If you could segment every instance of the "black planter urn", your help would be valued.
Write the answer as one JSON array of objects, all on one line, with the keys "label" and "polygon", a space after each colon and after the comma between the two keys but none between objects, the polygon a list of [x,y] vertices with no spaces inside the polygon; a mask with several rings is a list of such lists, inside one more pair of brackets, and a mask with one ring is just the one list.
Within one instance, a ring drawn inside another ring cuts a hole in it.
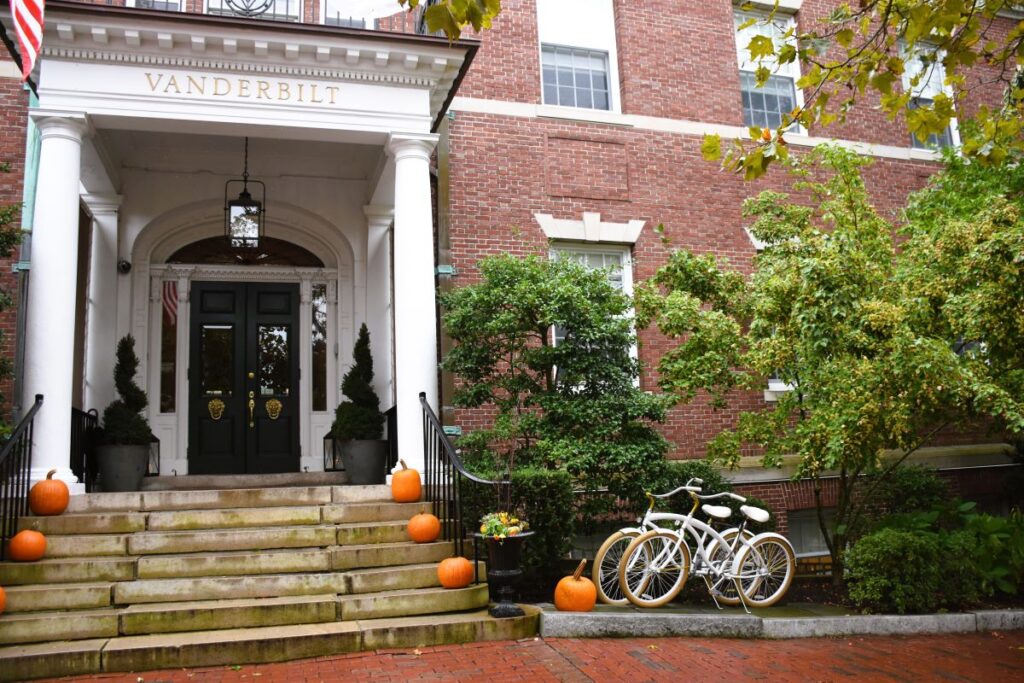
[{"label": "black planter urn", "polygon": [[524,612],[514,601],[517,596],[515,586],[520,580],[523,573],[521,567],[522,549],[526,541],[535,532],[528,531],[501,539],[496,539],[492,536],[476,535],[485,540],[488,551],[488,583],[493,595],[499,600],[489,611],[490,615],[496,618],[503,618],[523,616]]}]

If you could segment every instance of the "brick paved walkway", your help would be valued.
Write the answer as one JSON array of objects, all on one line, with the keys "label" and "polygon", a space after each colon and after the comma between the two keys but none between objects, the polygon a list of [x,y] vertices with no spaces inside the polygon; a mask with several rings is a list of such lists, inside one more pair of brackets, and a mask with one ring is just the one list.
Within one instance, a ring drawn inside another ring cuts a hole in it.
[{"label": "brick paved walkway", "polygon": [[335,656],[287,663],[144,672],[137,674],[108,674],[58,680],[116,683],[162,683],[200,681],[207,683],[306,683],[342,681],[413,681],[470,680],[488,683],[511,681],[613,681],[617,683],[647,681],[871,681],[1024,681],[1024,631],[1001,633],[903,637],[860,637],[777,641],[685,638],[665,639],[557,639],[473,644]]}]

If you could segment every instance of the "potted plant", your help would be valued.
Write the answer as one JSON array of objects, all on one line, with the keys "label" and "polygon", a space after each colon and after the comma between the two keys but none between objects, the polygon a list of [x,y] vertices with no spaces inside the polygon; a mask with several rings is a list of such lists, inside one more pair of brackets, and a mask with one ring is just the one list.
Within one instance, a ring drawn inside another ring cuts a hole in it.
[{"label": "potted plant", "polygon": [[488,550],[487,574],[489,587],[493,590],[492,595],[499,600],[489,611],[490,615],[496,618],[523,616],[524,612],[514,601],[516,595],[514,586],[522,577],[521,563],[523,546],[527,538],[533,534],[529,529],[528,522],[507,511],[486,513],[481,520],[479,536],[485,540]]},{"label": "potted plant", "polygon": [[135,382],[134,378],[139,362],[134,350],[134,340],[131,335],[127,335],[118,341],[114,374],[115,385],[119,398],[110,403],[104,411],[103,416],[100,445],[97,449],[97,458],[102,488],[106,491],[134,491],[139,489],[147,468],[152,434],[147,420],[143,413],[148,403],[147,395]]},{"label": "potted plant", "polygon": [[387,441],[382,438],[385,417],[379,407],[380,401],[372,386],[373,370],[369,333],[365,324],[361,326],[353,351],[353,365],[343,378],[341,389],[347,400],[338,405],[332,429],[332,434],[341,453],[343,464],[350,484],[381,484],[385,482],[388,455]]}]

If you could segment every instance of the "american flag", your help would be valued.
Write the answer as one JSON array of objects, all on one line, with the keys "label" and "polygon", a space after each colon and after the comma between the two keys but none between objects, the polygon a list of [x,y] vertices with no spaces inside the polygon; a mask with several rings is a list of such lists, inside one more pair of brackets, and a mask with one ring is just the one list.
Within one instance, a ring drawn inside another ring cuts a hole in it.
[{"label": "american flag", "polygon": [[178,290],[176,281],[166,281],[163,283],[162,296],[162,304],[167,324],[172,325],[176,324],[178,305]]},{"label": "american flag", "polygon": [[29,78],[40,52],[43,35],[43,24],[44,0],[11,0],[12,13],[21,56],[23,80]]}]

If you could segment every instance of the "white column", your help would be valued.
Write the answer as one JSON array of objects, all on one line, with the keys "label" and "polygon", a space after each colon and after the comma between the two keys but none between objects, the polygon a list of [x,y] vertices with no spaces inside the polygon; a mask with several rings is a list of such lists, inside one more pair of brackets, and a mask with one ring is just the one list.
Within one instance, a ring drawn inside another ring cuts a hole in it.
[{"label": "white column", "polygon": [[422,415],[418,395],[424,391],[429,402],[436,412],[438,403],[436,314],[434,245],[429,173],[429,158],[437,140],[437,135],[413,134],[392,134],[388,142],[388,149],[395,161],[394,264],[395,385],[398,414],[398,434],[401,456],[410,466],[422,471],[425,460],[423,446]]},{"label": "white column", "polygon": [[371,337],[371,346],[374,358],[374,387],[381,400],[381,407],[386,410],[394,405],[394,389],[393,354],[390,229],[394,213],[393,207],[365,206],[364,211],[367,218],[366,321]]},{"label": "white column", "polygon": [[[72,485],[78,481],[69,469],[71,403],[73,380],[73,363],[78,241],[81,147],[86,124],[82,115],[51,115],[37,113],[36,123],[41,135],[41,145],[31,249],[31,266],[26,318],[25,373],[24,388],[26,399],[38,394],[44,394],[44,404],[36,417],[33,434],[31,481],[43,479],[49,469],[57,469],[57,477]],[[72,486],[72,493],[84,492],[84,485]]]},{"label": "white column", "polygon": [[86,207],[92,217],[90,259],[86,310],[85,373],[84,404],[82,408],[87,410],[94,408],[101,412],[115,397],[113,370],[115,359],[114,350],[116,346],[118,213],[121,200],[120,196],[105,196],[88,194],[83,196]]}]

